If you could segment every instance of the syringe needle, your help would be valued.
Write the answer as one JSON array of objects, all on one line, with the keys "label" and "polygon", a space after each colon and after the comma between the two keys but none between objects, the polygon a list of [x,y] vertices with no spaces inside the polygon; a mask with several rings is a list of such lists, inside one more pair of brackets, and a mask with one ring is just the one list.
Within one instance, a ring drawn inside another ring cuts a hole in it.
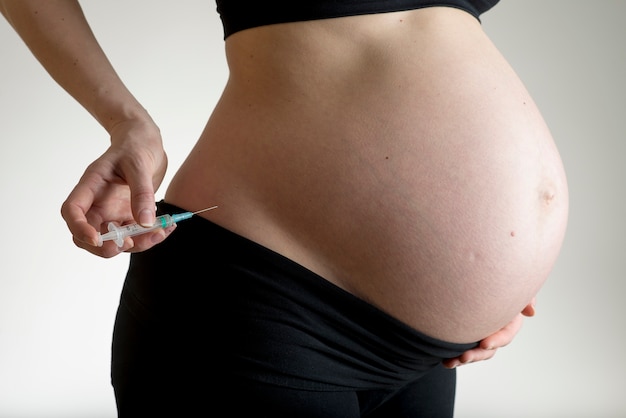
[{"label": "syringe needle", "polygon": [[193,211],[193,215],[194,215],[211,210],[215,209],[219,206],[216,206],[218,205],[210,207],[194,212]]}]

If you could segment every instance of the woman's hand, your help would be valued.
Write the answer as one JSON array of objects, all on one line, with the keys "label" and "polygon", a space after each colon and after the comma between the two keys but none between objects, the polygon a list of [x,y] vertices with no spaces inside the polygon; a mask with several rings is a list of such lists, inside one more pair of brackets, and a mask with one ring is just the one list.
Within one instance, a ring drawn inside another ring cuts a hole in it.
[{"label": "woman's hand", "polygon": [[0,11],[24,41],[52,78],[92,115],[111,135],[111,146],[104,154],[90,165],[63,205],[61,211],[77,246],[103,257],[111,257],[123,250],[141,251],[164,239],[167,232],[162,230],[127,239],[121,250],[111,241],[98,248],[98,235],[110,220],[122,223],[136,222],[145,225],[152,225],[155,218],[154,192],[163,180],[167,164],[159,130],[143,107],[123,84],[95,37],[77,0],[52,1],[38,0],[0,1]]},{"label": "woman's hand", "polygon": [[126,239],[121,249],[112,241],[106,241],[103,246],[98,247],[98,232],[107,232],[106,225],[111,221],[125,224],[137,222],[145,226],[151,226],[155,220],[155,200],[154,193],[163,180],[167,166],[167,159],[158,127],[150,120],[140,119],[130,119],[118,123],[110,130],[111,145],[106,152],[89,166],[62,206],[61,213],[73,237],[74,242],[77,246],[101,257],[112,257],[123,251],[143,251],[164,240],[172,228],[165,230],[159,229],[153,232]]},{"label": "woman's hand", "polygon": [[443,365],[448,368],[454,368],[462,365],[490,359],[493,357],[498,349],[511,343],[521,328],[523,323],[524,317],[531,317],[535,315],[535,298],[525,307],[523,311],[519,314],[508,324],[500,330],[481,341],[477,347],[467,351],[458,357],[443,361]]}]

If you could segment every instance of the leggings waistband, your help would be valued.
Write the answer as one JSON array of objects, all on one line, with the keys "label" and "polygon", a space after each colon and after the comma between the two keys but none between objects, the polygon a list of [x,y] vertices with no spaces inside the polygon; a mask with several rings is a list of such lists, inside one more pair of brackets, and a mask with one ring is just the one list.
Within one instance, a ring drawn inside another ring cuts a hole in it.
[{"label": "leggings waistband", "polygon": [[[289,259],[271,250],[200,217],[194,217],[179,224],[174,232],[162,243],[145,252],[133,254],[124,292],[138,301],[147,318],[168,318],[186,311],[185,318],[196,323],[184,325],[194,329],[205,329],[211,334],[222,351],[223,366],[235,375],[281,386],[313,390],[366,389],[385,387],[398,387],[421,376],[447,358],[456,357],[477,344],[456,344],[438,340],[423,334]],[[184,210],[160,201],[158,213],[178,213]]]}]

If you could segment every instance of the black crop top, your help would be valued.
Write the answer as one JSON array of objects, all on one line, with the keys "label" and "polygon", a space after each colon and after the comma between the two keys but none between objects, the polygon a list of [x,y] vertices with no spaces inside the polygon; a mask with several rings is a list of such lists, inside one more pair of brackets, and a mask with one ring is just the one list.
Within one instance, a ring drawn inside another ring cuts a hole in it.
[{"label": "black crop top", "polygon": [[224,39],[234,33],[245,29],[272,24],[368,14],[409,10],[427,7],[444,6],[457,8],[468,12],[478,19],[480,15],[494,6],[499,0],[372,0],[298,0],[266,2],[261,0],[216,0],[217,10],[220,15],[224,29]]}]

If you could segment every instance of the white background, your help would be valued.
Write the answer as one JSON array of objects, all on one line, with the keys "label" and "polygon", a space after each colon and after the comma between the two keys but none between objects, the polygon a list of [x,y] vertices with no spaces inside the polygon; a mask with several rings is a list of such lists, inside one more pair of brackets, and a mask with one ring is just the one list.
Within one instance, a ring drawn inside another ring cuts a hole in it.
[{"label": "white background", "polygon": [[[552,275],[538,298],[538,316],[527,321],[513,344],[499,351],[493,360],[460,368],[456,417],[626,417],[624,342],[626,331],[625,277],[626,201],[626,46],[626,0],[504,0],[482,18],[484,28],[520,75],[537,102],[557,142],[568,174],[571,204],[570,223],[563,250]],[[5,21],[0,20],[0,205],[2,212],[0,243],[0,418],[96,418],[115,417],[114,397],[109,382],[110,341],[115,312],[128,260],[127,254],[105,261],[74,248],[58,209],[88,163],[101,154],[109,141],[105,131],[77,104],[49,78]],[[222,89],[227,76],[221,26],[213,1],[111,0],[82,4],[95,32],[124,81],[159,123],[170,159],[170,171],[157,198],[197,138]]]}]

